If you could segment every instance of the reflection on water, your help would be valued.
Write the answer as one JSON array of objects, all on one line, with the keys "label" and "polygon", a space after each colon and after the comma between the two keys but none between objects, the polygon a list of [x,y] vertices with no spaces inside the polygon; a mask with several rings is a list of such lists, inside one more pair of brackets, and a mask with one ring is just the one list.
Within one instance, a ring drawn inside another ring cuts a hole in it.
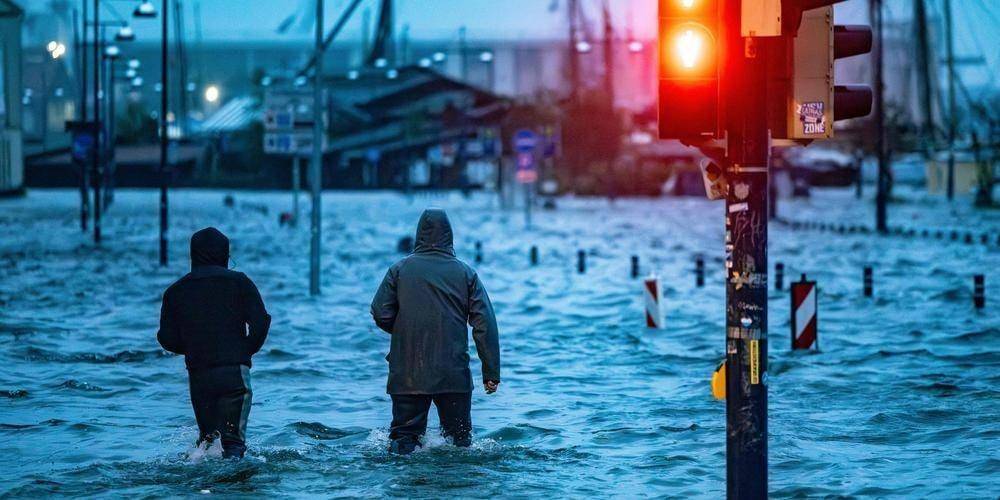
[{"label": "reflection on water", "polygon": [[[37,190],[26,199],[0,201],[0,418],[0,489],[16,496],[232,494],[350,496],[612,496],[667,495],[718,498],[725,489],[724,405],[711,399],[708,380],[723,352],[722,206],[699,200],[561,200],[559,211],[535,213],[535,231],[523,231],[519,212],[496,213],[487,196],[407,199],[393,194],[328,194],[325,200],[323,297],[307,297],[308,229],[278,228],[276,217],[222,206],[223,192],[183,190],[172,195],[171,267],[162,270],[156,262],[156,193],[123,191],[105,220],[106,244],[95,249],[77,229],[75,193]],[[771,291],[770,455],[771,489],[776,496],[991,496],[996,492],[1000,367],[1000,322],[995,311],[971,308],[971,274],[986,272],[988,305],[1000,296],[1000,250],[985,245],[799,231],[773,227],[770,258],[784,262],[789,280],[804,272],[819,282],[821,352],[788,352],[788,298],[784,292]],[[485,261],[478,268],[494,299],[502,332],[504,385],[496,396],[474,395],[475,440],[471,449],[454,448],[437,435],[433,415],[425,449],[404,458],[386,453],[390,400],[384,393],[388,339],[369,322],[367,302],[395,254],[397,238],[411,233],[421,210],[431,203],[450,209],[459,253],[470,261],[476,239],[484,242]],[[251,450],[244,461],[222,460],[215,448],[198,448],[182,359],[161,352],[155,341],[160,292],[187,269],[187,238],[194,230],[213,224],[231,236],[235,261],[257,282],[275,319],[272,334],[254,366],[255,397],[248,432]],[[917,199],[891,212],[898,223],[947,229],[967,225],[996,235],[1000,222],[992,213],[948,209],[933,200]],[[832,191],[781,206],[786,215],[856,224],[870,222],[870,205],[854,201],[847,192]],[[663,278],[668,330],[643,329],[641,287],[629,277],[631,254],[640,255],[643,272],[655,272]],[[279,212],[291,205],[286,193],[235,195]],[[861,268],[875,267],[876,299],[861,297]],[[694,255],[703,254],[710,272],[704,289],[694,287]],[[576,249],[588,251],[588,273],[576,274]],[[532,244],[540,247],[538,267],[528,261]]]}]

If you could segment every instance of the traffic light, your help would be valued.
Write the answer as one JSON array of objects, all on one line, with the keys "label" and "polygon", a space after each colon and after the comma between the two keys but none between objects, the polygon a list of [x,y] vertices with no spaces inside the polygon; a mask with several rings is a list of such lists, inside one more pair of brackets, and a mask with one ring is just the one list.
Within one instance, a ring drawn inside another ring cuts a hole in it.
[{"label": "traffic light", "polygon": [[720,96],[719,60],[722,38],[720,34],[721,23],[720,0],[659,0],[659,85],[658,94],[659,134],[661,138],[712,138],[720,136],[719,104]]},{"label": "traffic light", "polygon": [[833,4],[843,0],[800,0],[783,2],[783,41],[776,46],[770,70],[769,95],[774,96],[770,108],[769,122],[773,137],[798,140],[828,139],[833,137],[833,122],[865,116],[872,111],[872,89],[865,85],[836,85],[834,79],[834,62],[838,59],[868,53],[872,46],[872,32],[869,26],[838,26],[833,23]]}]

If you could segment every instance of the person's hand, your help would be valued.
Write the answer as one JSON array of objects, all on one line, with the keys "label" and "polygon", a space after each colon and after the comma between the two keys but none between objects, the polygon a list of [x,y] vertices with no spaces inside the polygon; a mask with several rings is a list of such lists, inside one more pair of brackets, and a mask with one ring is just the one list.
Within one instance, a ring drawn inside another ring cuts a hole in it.
[{"label": "person's hand", "polygon": [[484,380],[484,388],[487,394],[492,394],[496,392],[500,383],[499,381],[489,380]]}]

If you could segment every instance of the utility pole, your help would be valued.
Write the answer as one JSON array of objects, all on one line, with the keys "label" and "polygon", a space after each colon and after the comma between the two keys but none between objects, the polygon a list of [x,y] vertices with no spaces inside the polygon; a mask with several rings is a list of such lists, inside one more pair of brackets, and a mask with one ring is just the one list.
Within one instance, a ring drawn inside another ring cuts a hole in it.
[{"label": "utility pole", "polygon": [[[768,481],[767,451],[768,431],[768,407],[766,377],[768,352],[767,331],[768,208],[769,190],[770,134],[767,123],[767,81],[766,46],[771,40],[766,38],[742,37],[738,29],[726,34],[736,78],[724,85],[732,85],[730,95],[737,96],[731,106],[732,114],[727,125],[729,151],[727,161],[728,192],[726,198],[726,334],[727,498],[766,498]],[[740,0],[728,0],[726,13],[739,19]]]},{"label": "utility pole", "polygon": [[913,24],[914,34],[917,40],[918,85],[920,102],[923,112],[923,141],[926,145],[926,151],[928,158],[935,149],[936,135],[934,120],[933,94],[934,88],[931,83],[932,54],[928,37],[928,26],[926,10],[926,0],[914,0],[914,20]]},{"label": "utility pole", "polygon": [[315,42],[314,47],[315,56],[313,90],[313,142],[312,159],[310,167],[310,183],[312,199],[310,257],[310,295],[315,296],[320,295],[320,262],[321,240],[321,208],[323,143],[322,114],[322,96],[323,56],[323,0],[316,0]]},{"label": "utility pole", "polygon": [[169,68],[168,59],[169,36],[168,21],[168,6],[169,0],[162,0],[161,37],[161,105],[159,120],[160,130],[160,206],[159,249],[161,267],[168,265],[168,185],[170,172],[168,162],[168,145],[169,141],[167,117],[168,111]]},{"label": "utility pole", "polygon": [[461,77],[463,82],[468,82],[469,75],[468,74],[468,57],[467,34],[467,29],[464,25],[459,28],[459,46]]},{"label": "utility pole", "polygon": [[[80,59],[80,116],[81,126],[88,127],[84,129],[87,134],[91,134],[87,121],[87,100],[88,96],[87,79],[88,70],[87,37],[88,0],[82,0],[82,18],[78,26],[76,19],[76,12],[74,8],[74,32],[77,43],[76,57]],[[80,193],[81,197],[80,216],[81,229],[85,234],[88,230],[89,208],[88,178],[87,159],[84,155],[79,161],[80,173]]]},{"label": "utility pole", "polygon": [[95,244],[101,244],[101,212],[102,208],[100,190],[103,177],[101,170],[101,146],[102,142],[101,133],[102,128],[101,123],[100,87],[101,45],[99,41],[99,27],[100,23],[99,0],[93,0],[94,17],[93,34],[94,45],[93,49],[94,65],[93,85],[94,117],[94,144],[92,161],[94,217],[94,231],[93,235]]},{"label": "utility pole", "polygon": [[578,0],[567,0],[567,9],[569,20],[568,60],[570,92],[569,94],[571,103],[576,103],[580,84],[580,73],[577,47],[578,29],[577,19],[578,5]]},{"label": "utility pole", "polygon": [[957,117],[955,86],[955,75],[953,45],[953,25],[951,0],[944,0],[944,9],[946,28],[946,48],[947,58],[949,114],[948,147],[947,188],[947,200],[953,200],[955,187],[955,156],[954,152],[956,139]]},{"label": "utility pole", "polygon": [[876,231],[884,235],[888,231],[887,220],[887,208],[889,181],[889,168],[885,144],[886,138],[884,118],[884,65],[882,0],[870,0],[870,16],[875,27],[875,41],[874,88],[876,140],[876,151],[878,162],[878,171],[876,201]]},{"label": "utility pole", "polygon": [[614,32],[611,19],[610,9],[608,4],[608,0],[604,0],[602,7],[603,20],[604,24],[603,43],[603,51],[605,67],[604,82],[605,89],[612,109],[614,109],[615,99],[614,72]]}]

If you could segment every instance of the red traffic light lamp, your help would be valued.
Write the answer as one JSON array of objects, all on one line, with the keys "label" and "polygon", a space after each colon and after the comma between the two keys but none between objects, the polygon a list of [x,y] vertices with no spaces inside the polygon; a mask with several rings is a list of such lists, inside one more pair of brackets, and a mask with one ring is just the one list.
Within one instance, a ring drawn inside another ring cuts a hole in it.
[{"label": "red traffic light lamp", "polygon": [[659,0],[659,88],[658,92],[659,134],[661,138],[712,138],[719,136],[719,106],[720,4],[718,0]]}]

